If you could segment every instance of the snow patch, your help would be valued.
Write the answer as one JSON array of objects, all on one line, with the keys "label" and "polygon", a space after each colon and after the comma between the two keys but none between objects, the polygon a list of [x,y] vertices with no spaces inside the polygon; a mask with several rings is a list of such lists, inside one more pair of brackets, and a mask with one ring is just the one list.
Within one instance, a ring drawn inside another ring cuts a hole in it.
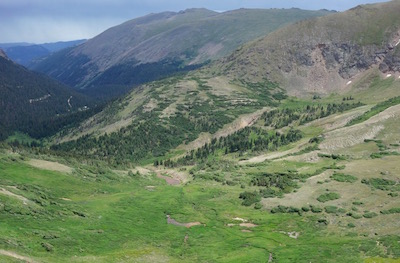
[{"label": "snow patch", "polygon": [[394,45],[397,46],[400,44],[400,40]]},{"label": "snow patch", "polygon": [[392,76],[392,74],[387,74],[386,78],[387,76],[387,78]]},{"label": "snow patch", "polygon": [[350,85],[352,82],[353,81],[348,81],[346,85]]}]

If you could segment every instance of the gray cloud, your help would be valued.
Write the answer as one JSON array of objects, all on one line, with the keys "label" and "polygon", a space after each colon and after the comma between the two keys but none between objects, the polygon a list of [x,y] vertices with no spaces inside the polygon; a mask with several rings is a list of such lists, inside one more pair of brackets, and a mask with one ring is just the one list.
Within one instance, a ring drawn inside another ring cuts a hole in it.
[{"label": "gray cloud", "polygon": [[130,19],[152,13],[166,11],[177,11],[195,7],[203,7],[213,10],[230,10],[240,8],[288,8],[295,7],[314,10],[325,9],[342,11],[357,5],[374,2],[382,2],[386,0],[334,0],[330,1],[310,0],[282,0],[278,1],[266,0],[172,0],[101,0],[0,0],[0,42],[18,42],[22,41],[40,43],[44,42],[85,38],[90,38],[100,33],[109,27],[114,26]]}]

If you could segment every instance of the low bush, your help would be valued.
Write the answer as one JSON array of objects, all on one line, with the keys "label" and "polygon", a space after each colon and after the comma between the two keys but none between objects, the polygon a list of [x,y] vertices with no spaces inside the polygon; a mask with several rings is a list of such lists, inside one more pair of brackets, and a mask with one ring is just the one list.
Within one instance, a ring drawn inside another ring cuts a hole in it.
[{"label": "low bush", "polygon": [[363,217],[368,218],[372,218],[377,216],[378,215],[374,212],[370,212],[368,211],[364,213]]},{"label": "low bush", "polygon": [[358,180],[357,177],[353,176],[348,174],[338,173],[335,172],[330,178],[336,181],[340,182],[344,182],[353,183],[357,181]]},{"label": "low bush", "polygon": [[335,200],[340,198],[340,195],[338,193],[330,192],[332,193],[328,193],[320,195],[317,199],[318,201],[323,203],[333,200]]}]

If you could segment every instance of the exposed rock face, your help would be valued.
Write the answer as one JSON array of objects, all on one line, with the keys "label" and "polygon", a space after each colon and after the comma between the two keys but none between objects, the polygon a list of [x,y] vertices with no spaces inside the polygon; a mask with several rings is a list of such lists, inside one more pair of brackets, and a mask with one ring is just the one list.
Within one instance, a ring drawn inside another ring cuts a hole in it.
[{"label": "exposed rock face", "polygon": [[379,68],[383,73],[392,72],[400,72],[400,48],[397,48],[393,50],[390,50],[384,58],[383,62],[380,64]]}]

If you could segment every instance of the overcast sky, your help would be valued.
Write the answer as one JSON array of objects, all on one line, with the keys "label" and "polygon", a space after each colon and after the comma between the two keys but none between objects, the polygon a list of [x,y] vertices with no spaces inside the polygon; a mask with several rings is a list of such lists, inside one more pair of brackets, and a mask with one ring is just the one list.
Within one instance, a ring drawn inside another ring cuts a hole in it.
[{"label": "overcast sky", "polygon": [[312,10],[324,9],[342,11],[346,10],[360,4],[379,2],[386,2],[387,0],[281,0],[167,0],[0,0],[0,43],[15,42],[24,42],[39,43],[80,39],[93,37],[110,27],[117,25],[128,20],[148,14],[166,11],[180,11],[188,8],[201,7],[217,11],[223,11],[241,8],[289,8],[294,7]]}]

